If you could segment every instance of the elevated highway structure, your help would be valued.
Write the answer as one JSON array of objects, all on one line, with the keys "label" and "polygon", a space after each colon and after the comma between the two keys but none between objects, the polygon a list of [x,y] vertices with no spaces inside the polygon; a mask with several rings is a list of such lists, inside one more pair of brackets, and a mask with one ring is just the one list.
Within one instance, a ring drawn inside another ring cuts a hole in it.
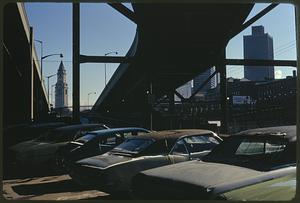
[{"label": "elevated highway structure", "polygon": [[4,60],[3,67],[3,115],[4,127],[14,124],[21,123],[25,123],[33,121],[39,121],[48,114],[49,107],[46,90],[41,78],[40,65],[40,61],[36,53],[34,42],[33,28],[29,24],[23,3],[9,3],[4,7],[3,20],[3,39],[2,43]]},{"label": "elevated highway structure", "polygon": [[172,103],[175,89],[192,79],[199,74],[212,67],[217,65],[218,71],[224,71],[225,49],[228,42],[242,26],[254,5],[255,4],[184,4],[180,3],[170,4],[159,4],[133,4],[134,16],[134,20],[137,25],[136,36],[130,49],[127,54],[127,57],[133,59],[120,65],[112,77],[92,109],[94,113],[109,117],[127,120],[131,120],[146,127],[150,119],[149,114],[152,110],[152,104],[165,96]]}]

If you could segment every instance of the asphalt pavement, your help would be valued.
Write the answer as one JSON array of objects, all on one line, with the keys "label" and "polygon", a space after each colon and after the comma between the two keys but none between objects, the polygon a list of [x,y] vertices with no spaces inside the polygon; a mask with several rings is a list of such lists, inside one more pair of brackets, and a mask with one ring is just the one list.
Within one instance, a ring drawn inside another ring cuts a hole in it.
[{"label": "asphalt pavement", "polygon": [[3,178],[3,198],[7,200],[92,200],[96,199],[103,200],[112,200],[129,199],[124,196],[115,196],[96,190],[85,188],[79,185],[71,179],[72,178],[65,174],[55,174],[51,171],[39,170],[29,170],[25,168],[21,170],[19,169],[17,173],[10,170]]}]

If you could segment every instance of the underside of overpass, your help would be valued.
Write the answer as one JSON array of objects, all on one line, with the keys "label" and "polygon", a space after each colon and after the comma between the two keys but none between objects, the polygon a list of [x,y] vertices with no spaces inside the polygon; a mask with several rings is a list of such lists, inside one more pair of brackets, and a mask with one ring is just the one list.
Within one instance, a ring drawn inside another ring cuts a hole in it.
[{"label": "underside of overpass", "polygon": [[4,64],[4,83],[3,106],[3,115],[4,127],[19,123],[26,123],[34,121],[40,121],[43,117],[47,116],[49,108],[45,88],[41,81],[40,67],[39,64],[33,43],[33,32],[29,25],[26,15],[24,5],[21,3],[8,3],[4,9],[4,37],[3,42]]},{"label": "underside of overpass", "polygon": [[148,126],[149,120],[149,114],[152,110],[151,104],[166,95],[172,103],[175,89],[182,85],[204,71],[214,66],[224,70],[225,50],[226,46],[229,41],[242,26],[254,5],[255,4],[141,4],[132,4],[133,8],[137,27],[135,39],[130,49],[127,54],[127,57],[134,57],[129,63],[124,63],[119,66],[95,104],[92,110],[94,113],[111,118],[116,118],[133,122],[143,126]]}]

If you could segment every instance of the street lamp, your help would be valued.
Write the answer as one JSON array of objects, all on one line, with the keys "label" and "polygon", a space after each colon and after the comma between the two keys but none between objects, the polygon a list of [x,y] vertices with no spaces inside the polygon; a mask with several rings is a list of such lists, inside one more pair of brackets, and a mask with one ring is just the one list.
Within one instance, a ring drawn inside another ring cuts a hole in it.
[{"label": "street lamp", "polygon": [[[105,71],[105,87],[107,83],[106,80],[107,82],[106,77],[106,63],[104,63]],[[109,52],[103,55],[105,55],[106,56],[110,54],[116,54],[117,56],[118,52]]]},{"label": "street lamp", "polygon": [[52,74],[54,75],[46,76],[47,80],[47,85],[48,88],[47,91],[48,89],[47,93],[48,101],[50,104],[49,97],[49,79],[54,76],[58,74]]},{"label": "street lamp", "polygon": [[61,57],[59,58],[63,58],[63,54],[62,53],[58,54],[52,54],[44,56],[43,55],[43,41],[39,40],[34,39],[36,40],[35,41],[39,42],[41,45],[41,57],[40,61],[41,67],[41,78],[43,78],[43,59],[44,59],[51,56],[58,55]]},{"label": "street lamp", "polygon": [[96,94],[96,92],[92,92],[88,93],[88,109],[89,107],[89,95],[94,94]]},{"label": "street lamp", "polygon": [[41,57],[41,74],[42,76],[42,72],[43,62],[42,64],[43,60],[44,59],[51,56],[59,55],[61,59],[62,57],[63,59],[63,54],[59,53],[61,54],[51,54]]}]

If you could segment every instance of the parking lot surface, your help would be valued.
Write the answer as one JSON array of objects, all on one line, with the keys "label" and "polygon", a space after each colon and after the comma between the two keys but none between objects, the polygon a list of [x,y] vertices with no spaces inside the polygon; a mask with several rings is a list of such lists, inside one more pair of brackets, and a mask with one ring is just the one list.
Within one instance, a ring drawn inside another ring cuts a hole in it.
[{"label": "parking lot surface", "polygon": [[19,179],[3,180],[3,197],[8,200],[78,200],[101,199],[116,199],[108,194],[100,191],[83,188],[74,182],[72,180],[68,175],[52,175],[54,176],[35,177],[23,178]]}]

